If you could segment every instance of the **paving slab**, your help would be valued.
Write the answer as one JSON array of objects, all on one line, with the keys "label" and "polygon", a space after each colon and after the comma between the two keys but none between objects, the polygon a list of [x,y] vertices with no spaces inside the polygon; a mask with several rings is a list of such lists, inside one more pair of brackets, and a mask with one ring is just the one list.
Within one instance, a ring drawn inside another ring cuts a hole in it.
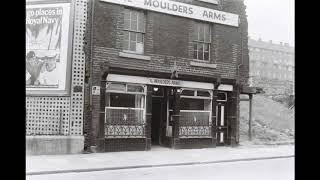
[{"label": "paving slab", "polygon": [[279,158],[283,157],[294,156],[294,145],[282,145],[280,146],[250,146],[228,147],[207,148],[199,149],[182,149],[176,150],[167,148],[159,147],[152,148],[152,151],[140,151],[118,152],[95,153],[87,154],[54,155],[48,155],[26,156],[26,175],[47,174],[73,172],[81,172],[92,171],[107,170],[131,168],[166,166],[198,164],[213,163],[235,161],[251,160],[265,158]]}]

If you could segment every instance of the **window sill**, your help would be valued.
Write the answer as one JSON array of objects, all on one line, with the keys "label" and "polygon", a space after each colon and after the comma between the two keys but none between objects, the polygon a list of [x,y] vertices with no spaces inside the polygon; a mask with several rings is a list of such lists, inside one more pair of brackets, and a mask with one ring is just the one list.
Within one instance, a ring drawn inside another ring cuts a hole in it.
[{"label": "window sill", "polygon": [[137,59],[146,60],[150,61],[151,59],[151,57],[149,56],[142,55],[130,53],[124,52],[119,52],[119,56],[122,57]]},{"label": "window sill", "polygon": [[195,61],[190,61],[190,65],[192,66],[203,67],[212,68],[216,69],[217,68],[217,64],[212,64],[206,63]]}]

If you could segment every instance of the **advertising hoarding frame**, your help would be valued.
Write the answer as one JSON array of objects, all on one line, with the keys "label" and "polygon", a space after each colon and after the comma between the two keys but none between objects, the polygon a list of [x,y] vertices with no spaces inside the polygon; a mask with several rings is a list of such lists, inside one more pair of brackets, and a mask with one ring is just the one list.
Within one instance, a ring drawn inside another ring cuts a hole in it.
[{"label": "advertising hoarding frame", "polygon": [[69,27],[67,35],[68,35],[67,40],[67,49],[66,67],[65,86],[64,90],[30,90],[32,89],[26,87],[26,96],[48,96],[53,97],[57,96],[59,97],[70,96],[71,94],[72,69],[73,55],[73,46],[74,22],[73,24],[75,13],[74,15],[75,2],[70,0],[55,0],[51,1],[45,0],[27,0],[26,2],[26,6],[31,5],[44,5],[65,4],[69,4],[69,19],[68,17],[69,23]]}]

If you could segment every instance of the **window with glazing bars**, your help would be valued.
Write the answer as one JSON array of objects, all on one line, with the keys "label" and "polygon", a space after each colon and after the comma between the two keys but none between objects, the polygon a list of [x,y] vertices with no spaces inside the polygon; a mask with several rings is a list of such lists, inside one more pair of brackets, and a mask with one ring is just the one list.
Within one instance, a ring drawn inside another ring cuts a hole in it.
[{"label": "window with glazing bars", "polygon": [[209,61],[210,57],[210,52],[211,38],[211,34],[210,25],[205,23],[197,22],[195,22],[193,28],[193,59],[201,60],[205,61]]},{"label": "window with glazing bars", "polygon": [[144,50],[144,43],[145,23],[145,14],[141,11],[134,10],[130,9],[125,9],[124,12],[124,36],[122,46],[124,51],[128,51],[136,53],[143,54]]}]

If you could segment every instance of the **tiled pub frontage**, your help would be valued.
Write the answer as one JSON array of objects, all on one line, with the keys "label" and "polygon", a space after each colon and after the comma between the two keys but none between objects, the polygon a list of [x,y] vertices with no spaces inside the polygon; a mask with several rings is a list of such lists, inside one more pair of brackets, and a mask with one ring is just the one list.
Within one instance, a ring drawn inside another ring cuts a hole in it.
[{"label": "tiled pub frontage", "polygon": [[158,145],[173,148],[189,148],[212,147],[219,145],[228,145],[237,143],[237,122],[236,118],[237,98],[237,89],[233,90],[234,85],[224,84],[219,85],[207,82],[201,82],[186,80],[177,80],[140,76],[113,74],[109,73],[105,82],[105,87],[100,95],[100,120],[98,126],[98,134],[102,135],[99,144],[105,151],[138,150],[148,150],[154,145]]},{"label": "tiled pub frontage", "polygon": [[89,16],[87,21],[86,36],[88,42],[85,47],[86,63],[84,123],[85,150],[102,152],[113,151],[150,150],[154,146],[162,146],[176,149],[185,148],[199,148],[229,145],[236,146],[239,142],[239,97],[242,87],[247,85],[249,75],[247,37],[247,23],[243,1],[236,0],[207,2],[197,1],[164,0],[160,1],[133,1],[95,0],[89,3]]}]

